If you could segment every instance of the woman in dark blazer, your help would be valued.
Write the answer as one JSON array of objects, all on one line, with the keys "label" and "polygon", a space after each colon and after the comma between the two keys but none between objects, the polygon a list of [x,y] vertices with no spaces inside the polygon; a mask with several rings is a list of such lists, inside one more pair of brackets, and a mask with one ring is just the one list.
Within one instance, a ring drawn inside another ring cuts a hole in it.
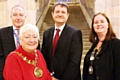
[{"label": "woman in dark blazer", "polygon": [[83,80],[120,80],[120,40],[116,38],[116,35],[113,30],[109,19],[108,18],[104,13],[99,13],[95,14],[92,20],[92,25],[89,38],[90,42],[93,43],[92,47],[90,49],[87,53],[85,57],[84,63],[83,74]]}]

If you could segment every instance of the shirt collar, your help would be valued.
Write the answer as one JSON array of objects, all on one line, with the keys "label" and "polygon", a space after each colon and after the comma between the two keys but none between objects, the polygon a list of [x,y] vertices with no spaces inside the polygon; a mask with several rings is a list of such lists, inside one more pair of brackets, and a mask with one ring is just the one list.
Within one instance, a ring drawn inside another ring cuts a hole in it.
[{"label": "shirt collar", "polygon": [[17,29],[13,24],[13,30],[16,30]]},{"label": "shirt collar", "polygon": [[65,22],[63,25],[58,28],[58,26],[57,28],[55,24],[55,31],[56,29],[60,29],[60,31],[62,31],[65,25]]}]

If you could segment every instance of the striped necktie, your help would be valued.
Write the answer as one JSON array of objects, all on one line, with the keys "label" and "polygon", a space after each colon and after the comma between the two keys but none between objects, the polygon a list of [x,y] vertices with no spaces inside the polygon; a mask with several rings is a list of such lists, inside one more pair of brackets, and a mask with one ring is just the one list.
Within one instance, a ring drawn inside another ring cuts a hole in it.
[{"label": "striped necktie", "polygon": [[19,36],[19,29],[16,29],[17,34],[16,39],[16,47],[17,49],[20,45]]}]

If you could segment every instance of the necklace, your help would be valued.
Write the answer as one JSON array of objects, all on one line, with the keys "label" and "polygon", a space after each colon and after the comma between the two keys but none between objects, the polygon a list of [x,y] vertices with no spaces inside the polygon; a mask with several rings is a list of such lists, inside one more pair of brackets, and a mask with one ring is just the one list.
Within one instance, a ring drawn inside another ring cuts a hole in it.
[{"label": "necklace", "polygon": [[[41,70],[38,66],[37,68],[36,66],[38,60],[38,56],[37,53],[36,53],[35,54],[35,59],[33,60],[28,59],[26,56],[22,55],[22,53],[16,52],[14,52],[18,54],[18,56],[22,58],[22,60],[31,65],[35,66],[34,73],[34,75],[38,78],[42,77],[43,73],[42,68]],[[36,52],[38,51],[35,50],[35,52]]]},{"label": "necklace", "polygon": [[90,57],[90,65],[88,69],[89,74],[93,74],[93,70],[94,71],[92,64],[93,66],[93,61],[98,53],[99,53],[101,49],[102,48],[98,49],[95,48],[92,53]]}]

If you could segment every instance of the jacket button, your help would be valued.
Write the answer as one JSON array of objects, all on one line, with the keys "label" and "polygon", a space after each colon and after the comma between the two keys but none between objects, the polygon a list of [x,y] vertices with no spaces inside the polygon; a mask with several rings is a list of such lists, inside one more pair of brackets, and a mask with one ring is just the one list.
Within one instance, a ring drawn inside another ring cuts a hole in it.
[{"label": "jacket button", "polygon": [[98,69],[98,66],[96,66],[96,69]]},{"label": "jacket button", "polygon": [[96,77],[96,80],[99,80],[99,77]]},{"label": "jacket button", "polygon": [[96,59],[99,59],[99,57],[96,57]]}]

